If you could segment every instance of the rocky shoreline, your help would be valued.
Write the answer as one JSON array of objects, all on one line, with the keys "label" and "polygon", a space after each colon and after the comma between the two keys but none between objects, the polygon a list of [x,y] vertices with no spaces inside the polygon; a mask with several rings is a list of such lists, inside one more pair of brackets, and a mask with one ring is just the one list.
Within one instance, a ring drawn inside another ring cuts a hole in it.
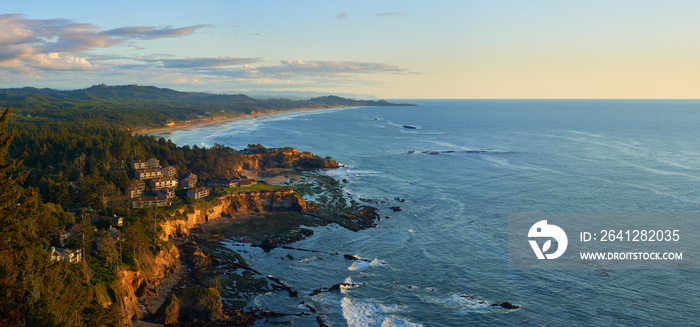
[{"label": "rocky shoreline", "polygon": [[[191,212],[178,212],[186,218],[162,222],[163,238],[175,246],[170,252],[177,252],[176,259],[162,262],[168,272],[156,280],[145,282],[134,288],[149,290],[137,292],[139,311],[132,316],[139,319],[133,325],[146,326],[160,325],[187,326],[191,325],[204,326],[249,326],[261,319],[287,316],[314,315],[320,326],[327,326],[321,317],[311,305],[305,304],[306,311],[283,313],[264,310],[251,310],[247,303],[257,295],[272,292],[285,292],[291,297],[298,297],[299,293],[283,281],[251,268],[239,253],[225,247],[221,241],[233,240],[250,244],[266,251],[279,247],[291,250],[317,252],[321,251],[294,248],[288,245],[312,235],[313,231],[304,227],[323,226],[334,223],[353,231],[375,227],[380,218],[377,208],[346,200],[338,182],[330,177],[303,171],[297,175],[299,183],[279,190],[240,192],[221,197],[207,206],[195,209]],[[319,291],[334,291],[349,285],[332,285],[328,287],[319,285]],[[349,254],[327,253],[331,255],[358,259]],[[305,201],[300,192],[318,201]],[[308,184],[314,184],[311,192]]]}]

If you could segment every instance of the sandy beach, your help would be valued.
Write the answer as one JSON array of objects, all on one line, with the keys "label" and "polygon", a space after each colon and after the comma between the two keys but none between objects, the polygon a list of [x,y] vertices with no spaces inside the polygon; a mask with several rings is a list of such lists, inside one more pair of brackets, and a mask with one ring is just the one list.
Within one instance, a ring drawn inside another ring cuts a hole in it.
[{"label": "sandy beach", "polygon": [[132,132],[133,135],[143,135],[154,136],[171,134],[172,132],[180,130],[185,130],[223,124],[234,121],[248,119],[254,119],[263,117],[295,112],[333,109],[342,108],[350,108],[350,106],[337,106],[335,107],[311,108],[304,108],[267,112],[257,112],[250,114],[243,114],[233,117],[214,117],[195,120],[174,122],[166,126],[160,128],[144,129]]}]

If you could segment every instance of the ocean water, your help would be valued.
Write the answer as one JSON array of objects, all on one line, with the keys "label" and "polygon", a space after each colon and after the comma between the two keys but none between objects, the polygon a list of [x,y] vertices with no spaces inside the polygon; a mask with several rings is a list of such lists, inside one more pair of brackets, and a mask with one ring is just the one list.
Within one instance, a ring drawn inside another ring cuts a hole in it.
[{"label": "ocean water", "polygon": [[[351,254],[372,262],[346,260],[342,256],[278,249],[268,252],[231,242],[230,247],[245,251],[251,265],[259,271],[276,276],[303,294],[297,300],[280,293],[258,296],[252,305],[290,313],[308,311],[300,302],[314,306],[326,322],[333,326],[509,326],[513,325],[534,326],[687,326],[700,324],[700,270],[519,270],[507,268],[507,219],[510,212],[700,212],[700,101],[546,100],[410,100],[419,107],[375,107],[289,113],[178,132],[166,136],[179,145],[211,146],[217,143],[241,149],[254,142],[270,147],[291,146],[335,159],[347,167],[324,172],[339,179],[346,178],[345,190],[351,195],[383,199],[406,198],[402,211],[394,213],[385,205],[378,205],[384,217],[375,229],[353,232],[335,226],[319,227],[311,238],[295,243],[293,247]],[[310,291],[342,282],[358,283],[359,287],[309,296]],[[299,325],[317,325],[314,316],[285,318]],[[507,301],[522,307],[518,310],[507,310],[489,305]],[[420,129],[404,129],[403,125],[416,126]],[[421,152],[436,151],[443,153],[432,155]],[[284,258],[290,253],[296,260]]]}]

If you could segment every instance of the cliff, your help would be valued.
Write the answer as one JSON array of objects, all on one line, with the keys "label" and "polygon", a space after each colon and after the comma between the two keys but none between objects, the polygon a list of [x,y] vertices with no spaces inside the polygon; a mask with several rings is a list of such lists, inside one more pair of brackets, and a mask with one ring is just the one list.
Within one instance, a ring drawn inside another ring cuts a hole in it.
[{"label": "cliff", "polygon": [[[180,209],[175,215],[184,215],[185,219],[172,219],[161,223],[163,232],[160,236],[162,240],[166,241],[172,236],[189,236],[189,229],[211,220],[243,214],[261,212],[303,211],[307,209],[304,199],[291,189],[280,189],[243,192],[223,196],[209,202],[198,202],[187,208]],[[118,301],[124,316],[124,322],[128,324],[133,320],[144,318],[144,312],[138,298],[156,295],[156,289],[163,277],[173,273],[181,263],[179,250],[174,246],[161,249],[155,256],[151,261],[139,263],[141,270],[122,270],[118,272],[118,282],[116,286],[119,291]],[[174,319],[198,319],[206,316],[212,319],[221,319],[221,301],[211,292],[206,292],[202,294],[193,293],[183,297],[183,293],[173,297],[175,302],[168,306],[167,321]],[[204,310],[197,306],[203,302],[208,309]],[[111,304],[103,301],[105,305]]]},{"label": "cliff", "polygon": [[180,257],[179,252],[175,246],[166,249],[162,249],[148,262],[141,262],[142,270],[120,270],[118,273],[118,281],[117,288],[120,294],[118,301],[124,316],[124,322],[129,325],[133,319],[139,319],[144,317],[144,312],[140,305],[139,300],[140,297],[155,295],[156,291],[156,287],[160,284],[162,278],[173,273],[177,268],[180,263]]},{"label": "cliff", "polygon": [[306,203],[302,197],[291,189],[282,189],[278,190],[264,190],[258,191],[240,192],[220,197],[215,200],[213,204],[205,204],[201,202],[194,204],[189,207],[178,210],[177,214],[185,215],[185,219],[175,219],[164,222],[160,225],[164,231],[160,238],[166,241],[173,236],[189,236],[189,229],[195,227],[199,224],[224,217],[232,217],[236,215],[260,212],[270,212],[293,211],[299,212],[307,210]]},{"label": "cliff", "polygon": [[206,322],[228,318],[224,315],[219,292],[213,288],[206,288],[208,289],[185,290],[179,291],[172,295],[164,305],[158,312],[158,321],[166,324],[196,322]]}]

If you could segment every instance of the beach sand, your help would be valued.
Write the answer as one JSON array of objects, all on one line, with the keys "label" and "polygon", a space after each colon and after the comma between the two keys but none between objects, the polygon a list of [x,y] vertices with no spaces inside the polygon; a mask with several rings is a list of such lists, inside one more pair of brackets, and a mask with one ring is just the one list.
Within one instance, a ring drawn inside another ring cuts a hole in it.
[{"label": "beach sand", "polygon": [[338,107],[318,108],[303,108],[269,112],[265,112],[249,114],[243,114],[233,117],[220,117],[206,118],[197,120],[183,121],[171,123],[171,125],[160,128],[138,130],[131,133],[137,135],[160,136],[167,135],[179,130],[186,130],[223,124],[234,121],[248,119],[252,119],[288,113],[297,112],[344,108],[352,108],[347,106],[336,106]]}]

